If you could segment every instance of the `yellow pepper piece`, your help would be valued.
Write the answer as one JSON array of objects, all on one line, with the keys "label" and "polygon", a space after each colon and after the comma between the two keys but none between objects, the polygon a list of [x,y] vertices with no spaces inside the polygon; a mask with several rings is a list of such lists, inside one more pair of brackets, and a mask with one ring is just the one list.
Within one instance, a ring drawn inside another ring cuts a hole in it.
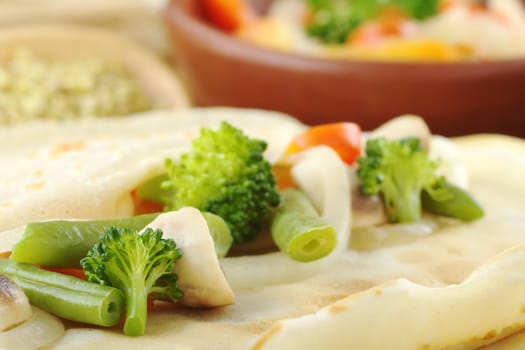
[{"label": "yellow pepper piece", "polygon": [[428,61],[451,62],[470,59],[473,59],[473,51],[466,46],[452,45],[432,40],[395,40],[386,41],[379,45],[370,46],[358,45],[339,47],[329,47],[326,52],[329,57],[368,60],[391,61]]},{"label": "yellow pepper piece", "polygon": [[238,38],[247,42],[260,46],[273,49],[285,51],[290,51],[294,46],[294,40],[291,32],[283,21],[273,18],[262,18],[249,23],[240,29],[235,33]]}]

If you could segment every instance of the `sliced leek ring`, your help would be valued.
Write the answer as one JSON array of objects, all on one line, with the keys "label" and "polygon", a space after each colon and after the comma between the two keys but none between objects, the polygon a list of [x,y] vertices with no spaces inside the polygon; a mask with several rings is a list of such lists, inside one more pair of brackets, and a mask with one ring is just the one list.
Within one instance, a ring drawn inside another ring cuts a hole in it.
[{"label": "sliced leek ring", "polygon": [[32,310],[28,300],[22,289],[13,281],[9,278],[0,274],[0,332],[13,327],[31,318],[32,314]]},{"label": "sliced leek ring", "polygon": [[65,331],[63,323],[56,317],[34,306],[32,308],[32,317],[28,320],[15,327],[0,333],[0,349],[32,350],[45,348],[51,345],[60,339],[64,335]]}]

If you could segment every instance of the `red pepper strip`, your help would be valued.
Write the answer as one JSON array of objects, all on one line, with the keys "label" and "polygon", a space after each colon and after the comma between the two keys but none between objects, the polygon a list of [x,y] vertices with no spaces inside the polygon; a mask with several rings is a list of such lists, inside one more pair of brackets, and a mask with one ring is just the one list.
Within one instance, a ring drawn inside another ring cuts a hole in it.
[{"label": "red pepper strip", "polygon": [[233,32],[241,28],[255,18],[255,12],[245,0],[201,0],[201,4],[205,17],[214,25],[220,29],[227,32]]},{"label": "red pepper strip", "polygon": [[134,205],[134,211],[135,215],[139,215],[143,214],[154,213],[162,212],[163,210],[163,205],[158,203],[153,202],[145,199],[139,198],[136,194],[136,190],[132,190],[131,193]]},{"label": "red pepper strip", "polygon": [[86,280],[85,273],[83,269],[67,268],[59,268],[43,266],[40,266],[42,269],[59,273],[75,277],[81,279]]},{"label": "red pepper strip", "polygon": [[315,126],[296,136],[289,145],[286,153],[291,154],[305,150],[316,146],[325,145],[331,147],[340,157],[343,161],[349,165],[353,164],[361,153],[361,130],[358,124],[347,122],[342,122],[340,123],[334,123]]}]

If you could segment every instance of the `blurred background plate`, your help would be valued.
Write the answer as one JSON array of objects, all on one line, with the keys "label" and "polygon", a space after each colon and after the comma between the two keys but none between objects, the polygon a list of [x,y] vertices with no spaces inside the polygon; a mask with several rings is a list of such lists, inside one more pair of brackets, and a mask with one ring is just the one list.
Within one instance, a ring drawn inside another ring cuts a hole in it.
[{"label": "blurred background plate", "polygon": [[26,49],[41,58],[62,61],[86,58],[96,58],[105,62],[123,65],[151,101],[154,108],[178,108],[187,107],[189,103],[185,89],[169,67],[151,50],[144,47],[133,40],[114,31],[80,25],[66,24],[52,24],[8,26],[0,28],[0,63],[16,49]]},{"label": "blurred background plate", "polygon": [[64,24],[84,25],[118,32],[138,41],[143,45],[162,55],[167,51],[167,42],[164,28],[159,12],[167,4],[165,0],[76,0],[0,0],[0,26],[25,25],[33,26],[37,25]]}]

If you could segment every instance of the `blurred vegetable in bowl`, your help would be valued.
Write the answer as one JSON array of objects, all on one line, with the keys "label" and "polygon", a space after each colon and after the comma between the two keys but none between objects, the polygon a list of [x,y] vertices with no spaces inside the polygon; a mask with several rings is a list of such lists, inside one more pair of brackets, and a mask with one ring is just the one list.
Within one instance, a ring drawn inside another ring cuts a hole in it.
[{"label": "blurred vegetable in bowl", "polygon": [[[345,121],[356,121],[365,130],[374,129],[392,117],[408,113],[422,115],[435,133],[449,136],[480,132],[495,132],[525,136],[522,120],[525,110],[521,91],[525,90],[525,58],[486,61],[467,61],[459,60],[468,50],[464,52],[461,45],[455,45],[453,50],[432,42],[419,42],[407,44],[406,51],[392,42],[380,54],[392,53],[402,57],[413,53],[423,58],[435,51],[448,62],[418,60],[406,62],[369,59],[370,48],[359,50],[359,58],[354,60],[327,59],[318,55],[305,55],[289,49],[294,46],[293,37],[279,41],[279,47],[288,49],[269,49],[267,45],[256,45],[220,30],[207,21],[198,0],[172,0],[166,10],[166,18],[172,41],[177,54],[177,66],[186,83],[194,104],[201,106],[223,105],[266,109],[288,113],[311,125]],[[275,1],[253,1],[254,9],[267,8],[267,4]],[[272,23],[259,23],[280,34],[283,28]],[[466,23],[454,14],[455,32]],[[316,46],[310,46],[311,40],[305,46],[305,50],[315,50]],[[271,41],[274,37],[273,32],[263,38]],[[475,30],[463,35],[475,37]],[[495,41],[509,49],[515,47]],[[290,5],[303,0],[288,0]],[[295,29],[292,35],[299,35]]]},{"label": "blurred vegetable in bowl", "polygon": [[[347,59],[359,59],[387,61],[432,61],[489,60],[525,57],[525,8],[519,0],[466,1],[458,0],[276,0],[272,1],[268,12],[251,21],[239,21],[228,30],[238,38],[257,45],[326,58]],[[233,16],[233,8],[223,8],[219,11],[215,8],[213,12]],[[250,1],[236,0],[238,7],[249,7]],[[208,10],[208,3],[203,3],[204,10]],[[287,47],[280,43],[287,39]],[[221,24],[211,21],[221,28]]]},{"label": "blurred vegetable in bowl", "polygon": [[221,29],[228,32],[232,32],[247,24],[255,15],[249,4],[242,0],[202,0],[203,7],[206,17],[213,23]]},{"label": "blurred vegetable in bowl", "polygon": [[378,17],[389,11],[397,11],[415,19],[424,19],[437,14],[438,10],[438,0],[391,0],[387,1],[367,0],[307,0],[309,15],[309,19],[306,24],[306,30],[309,35],[319,38],[322,42],[329,43],[345,43],[350,34],[366,22]]}]

